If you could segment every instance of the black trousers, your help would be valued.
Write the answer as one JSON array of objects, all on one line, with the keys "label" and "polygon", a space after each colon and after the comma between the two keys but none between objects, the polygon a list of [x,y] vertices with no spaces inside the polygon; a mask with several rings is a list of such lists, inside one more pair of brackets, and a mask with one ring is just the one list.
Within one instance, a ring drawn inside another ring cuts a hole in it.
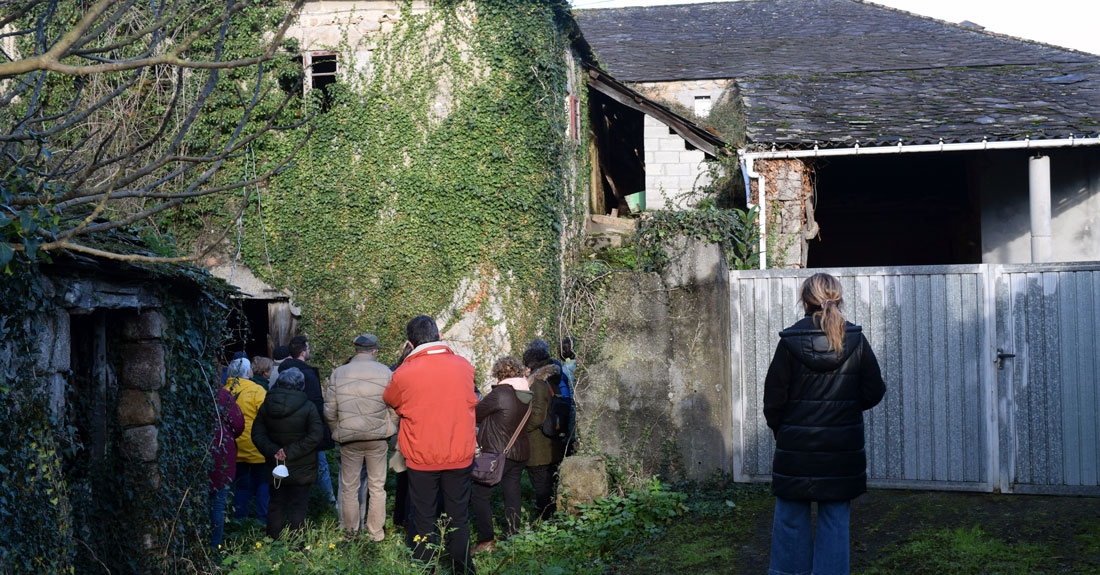
[{"label": "black trousers", "polygon": [[393,525],[397,526],[405,526],[409,512],[408,487],[408,477],[407,472],[396,472],[396,490],[394,500]]},{"label": "black trousers", "polygon": [[538,517],[543,520],[549,519],[556,510],[555,496],[558,464],[550,464],[526,468],[527,472],[535,492],[536,502],[536,512]]},{"label": "black trousers", "polygon": [[433,561],[433,552],[427,544],[437,544],[441,528],[435,524],[440,517],[436,503],[438,495],[442,494],[442,511],[448,518],[445,528],[449,531],[445,545],[453,573],[460,575],[473,575],[475,571],[470,554],[468,511],[471,494],[472,462],[469,467],[458,469],[431,471],[408,470],[409,496],[414,509],[414,525],[417,532],[426,537],[413,547],[414,557],[427,563]]},{"label": "black trousers", "polygon": [[283,482],[278,489],[271,485],[266,529],[268,536],[277,540],[285,526],[291,530],[297,530],[301,529],[306,518],[311,484],[299,485],[292,485]]},{"label": "black trousers", "polygon": [[505,537],[512,535],[519,530],[522,504],[520,483],[525,463],[506,459],[501,482],[496,486],[489,486],[474,482],[472,488],[473,509],[476,516],[479,543],[490,541],[494,539],[493,515],[491,501],[493,492],[498,486],[503,492],[505,516]]}]

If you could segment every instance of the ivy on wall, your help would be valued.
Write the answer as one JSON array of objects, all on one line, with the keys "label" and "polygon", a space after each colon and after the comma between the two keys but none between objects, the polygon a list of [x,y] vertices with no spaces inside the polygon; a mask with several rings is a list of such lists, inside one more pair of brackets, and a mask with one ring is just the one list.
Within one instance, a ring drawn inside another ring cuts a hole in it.
[{"label": "ivy on wall", "polygon": [[[260,194],[259,211],[250,209],[242,239],[242,258],[265,282],[290,292],[303,311],[303,331],[311,336],[317,365],[339,365],[351,352],[349,341],[355,332],[370,331],[382,337],[386,357],[394,357],[404,339],[404,325],[412,316],[445,311],[463,280],[480,280],[480,291],[451,314],[452,324],[465,313],[476,313],[496,283],[514,350],[536,334],[549,332],[560,301],[562,231],[577,215],[576,183],[581,147],[565,137],[569,40],[554,6],[533,0],[488,0],[480,2],[440,2],[418,15],[405,4],[394,31],[378,38],[367,77],[344,77],[329,89],[329,109],[320,112],[318,93],[304,104],[313,117],[313,136],[295,164]],[[258,153],[278,157],[297,140],[290,136]],[[486,344],[488,333],[475,333],[474,348]],[[340,70],[352,70],[345,45]]]}]

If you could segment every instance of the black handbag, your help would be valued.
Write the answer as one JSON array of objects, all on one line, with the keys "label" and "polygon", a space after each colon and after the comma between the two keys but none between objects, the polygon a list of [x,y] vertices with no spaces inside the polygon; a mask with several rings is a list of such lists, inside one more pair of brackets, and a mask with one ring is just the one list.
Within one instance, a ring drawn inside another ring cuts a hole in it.
[{"label": "black handbag", "polygon": [[531,413],[531,405],[529,404],[525,415],[510,439],[504,451],[500,453],[482,452],[479,445],[475,455],[472,476],[474,481],[487,486],[494,486],[502,480],[506,457],[507,453],[511,448],[524,428]]}]

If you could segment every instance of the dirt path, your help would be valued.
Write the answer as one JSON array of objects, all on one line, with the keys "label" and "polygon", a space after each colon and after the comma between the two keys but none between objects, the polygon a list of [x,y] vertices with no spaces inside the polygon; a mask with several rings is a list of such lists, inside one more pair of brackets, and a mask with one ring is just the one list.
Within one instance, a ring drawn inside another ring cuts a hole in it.
[{"label": "dirt path", "polygon": [[[855,500],[852,509],[852,572],[873,575],[885,573],[1021,573],[1100,573],[1100,499],[1090,498],[876,490]],[[612,572],[633,575],[664,573],[714,575],[757,575],[767,573],[773,500],[764,486],[729,486],[719,489],[702,490],[691,494],[692,512],[676,523],[658,540],[638,550]]]}]

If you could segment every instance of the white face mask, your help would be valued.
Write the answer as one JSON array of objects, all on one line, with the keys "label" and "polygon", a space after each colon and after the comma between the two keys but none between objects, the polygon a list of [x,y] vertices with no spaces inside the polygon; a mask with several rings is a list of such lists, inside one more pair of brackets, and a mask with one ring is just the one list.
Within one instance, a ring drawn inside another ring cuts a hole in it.
[{"label": "white face mask", "polygon": [[275,466],[272,472],[274,479],[274,487],[279,490],[282,480],[289,477],[289,470],[285,464],[280,464]]}]

